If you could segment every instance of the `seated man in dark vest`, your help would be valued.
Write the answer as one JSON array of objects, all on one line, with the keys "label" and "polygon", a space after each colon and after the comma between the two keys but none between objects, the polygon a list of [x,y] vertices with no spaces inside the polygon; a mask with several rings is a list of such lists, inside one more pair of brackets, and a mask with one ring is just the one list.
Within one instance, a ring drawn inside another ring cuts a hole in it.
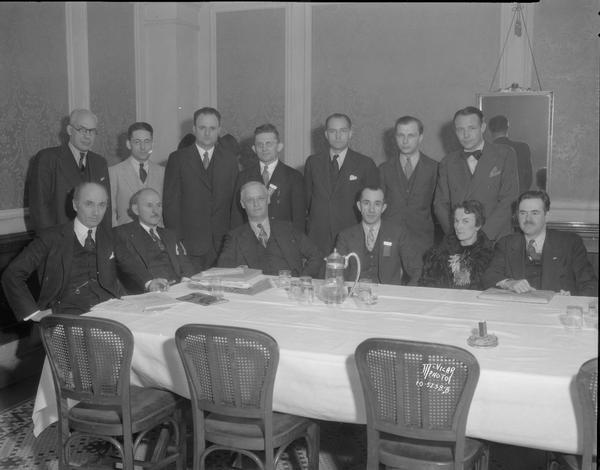
[{"label": "seated man in dark vest", "polygon": [[[117,265],[132,278],[139,278],[139,282],[144,284],[149,282],[149,289],[157,288],[151,279],[145,277],[145,273],[139,271],[128,256],[118,260],[115,256],[111,232],[100,225],[108,206],[108,197],[106,189],[101,184],[85,182],[78,185],[75,189],[72,203],[77,216],[73,221],[42,230],[36,237],[12,262],[3,273],[2,284],[9,303],[17,319],[38,321],[42,318],[52,313],[81,314],[89,311],[92,306],[104,301],[121,295],[122,288],[117,279]],[[41,284],[39,299],[35,300],[26,283],[27,279],[36,270]]]},{"label": "seated man in dark vest", "polygon": [[[173,231],[158,226],[162,216],[162,204],[160,195],[153,188],[143,188],[132,195],[130,202],[130,208],[132,213],[137,216],[137,220],[114,228],[115,240],[115,251],[118,259],[131,255],[138,265],[138,269],[146,273],[146,277],[150,278],[161,284],[161,288],[165,289],[170,284],[179,282],[182,278],[192,276],[195,271],[182,243],[178,241]],[[146,286],[137,284],[137,278],[130,278],[124,273],[120,273],[123,284],[130,292],[139,292],[144,290]]]},{"label": "seated man in dark vest", "polygon": [[494,256],[490,265],[484,274],[483,281],[486,288],[495,286],[519,293],[523,293],[538,289],[549,290],[568,295],[598,296],[597,279],[581,238],[575,233],[547,229],[546,225],[550,207],[550,199],[545,191],[526,191],[520,195],[517,202],[519,226],[522,232],[505,236],[496,243]]},{"label": "seated man in dark vest", "polygon": [[277,275],[279,270],[285,269],[290,270],[293,276],[309,275],[316,278],[324,262],[323,257],[316,245],[303,233],[297,230],[290,221],[274,220],[269,220],[268,211],[268,192],[264,184],[255,181],[251,181],[241,186],[241,205],[248,215],[248,222],[230,231],[226,237],[224,247],[218,261],[218,267],[235,267],[243,265],[253,268],[262,270],[264,274]]},{"label": "seated man in dark vest", "polygon": [[[387,206],[385,202],[383,189],[376,187],[365,187],[360,194],[360,198],[356,203],[362,219],[361,223],[345,229],[337,235],[336,248],[340,254],[344,255],[353,252],[357,254],[361,262],[361,278],[370,280],[377,283],[401,285],[407,277],[409,285],[416,285],[422,271],[422,262],[417,254],[419,252],[405,225],[400,222],[393,222],[389,220],[382,220],[381,217]],[[356,275],[356,265],[354,260],[350,260],[350,269],[346,270],[347,280],[353,280]]]}]

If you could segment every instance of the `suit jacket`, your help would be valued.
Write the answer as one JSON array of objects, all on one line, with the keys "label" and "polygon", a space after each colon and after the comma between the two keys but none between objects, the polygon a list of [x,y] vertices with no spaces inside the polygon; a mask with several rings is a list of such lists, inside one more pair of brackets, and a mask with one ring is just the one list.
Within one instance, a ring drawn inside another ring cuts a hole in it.
[{"label": "suit jacket", "polygon": [[438,164],[439,163],[420,152],[420,158],[408,181],[401,165],[399,155],[381,164],[379,168],[380,172],[381,185],[385,193],[387,208],[383,214],[383,219],[396,223],[405,223],[412,236],[420,255],[432,246],[434,241],[434,226],[432,214],[432,205],[437,180]]},{"label": "suit jacket", "polygon": [[[72,222],[42,230],[26,248],[11,262],[2,275],[2,283],[7,299],[17,318],[22,320],[37,310],[42,310],[53,307],[62,300],[68,285],[73,257],[73,247],[76,239]],[[122,289],[117,279],[117,265],[131,276],[141,278],[139,282],[145,283],[144,274],[136,270],[136,265],[132,264],[129,257],[117,260],[114,254],[111,232],[100,225],[96,232],[96,240],[98,279],[100,285],[114,296],[120,297]],[[36,303],[26,283],[30,275],[36,270],[40,281],[40,296]]]},{"label": "suit jacket", "polygon": [[155,190],[162,196],[165,169],[161,166],[155,163],[149,161],[147,178],[144,183],[140,180],[139,173],[133,166],[131,161],[134,157],[130,157],[120,163],[112,166],[108,168],[111,192],[112,212],[112,226],[114,227],[128,223],[133,220],[128,212],[131,196],[139,190],[147,187]]},{"label": "suit jacket", "polygon": [[484,145],[482,155],[472,175],[470,171],[462,150],[450,153],[439,163],[438,179],[434,201],[434,208],[437,219],[446,234],[453,230],[451,222],[451,207],[466,200],[477,200],[482,203],[485,212],[486,222],[482,228],[490,240],[494,241],[512,232],[512,203],[518,198],[518,183],[516,157],[513,150],[507,146],[490,143],[486,141]]},{"label": "suit jacket", "polygon": [[[417,285],[422,269],[422,263],[415,251],[414,243],[405,225],[400,223],[396,224],[386,220],[382,220],[376,242],[379,246],[378,269],[379,282],[386,284],[394,284],[398,285],[402,284],[403,270],[408,274],[410,285]],[[351,252],[355,252],[361,260],[361,265],[365,265],[367,252],[363,227],[361,222],[340,232],[337,238],[336,247],[339,253],[345,255]],[[355,261],[351,260],[350,268],[347,272],[347,280],[354,280],[356,275]]]},{"label": "suit jacket", "polygon": [[[290,222],[275,220],[270,222],[270,237],[275,237],[282,251],[284,257],[293,275],[308,275],[317,277],[324,262],[321,252],[309,238],[302,232],[296,230]],[[227,267],[236,267],[242,265],[246,265],[251,268],[257,268],[260,264],[258,260],[260,255],[258,248],[259,242],[249,223],[247,223],[234,229],[227,235],[223,250],[218,261],[218,266]]]},{"label": "suit jacket", "polygon": [[[597,279],[592,266],[588,259],[586,250],[580,237],[576,234],[548,229],[542,252],[542,289],[556,291],[564,290],[568,291],[573,295],[598,296]],[[493,287],[498,282],[504,279],[525,279],[525,259],[526,253],[525,238],[522,233],[509,235],[501,239],[496,243],[494,255],[490,265],[484,274],[483,279],[485,288]]]},{"label": "suit jacket", "polygon": [[335,238],[340,231],[355,224],[361,220],[356,205],[358,194],[365,186],[379,186],[379,173],[372,159],[349,149],[341,168],[336,182],[333,188],[330,182],[330,157],[328,152],[309,156],[305,163],[304,180],[308,214],[307,231],[308,235],[317,245],[322,253],[329,254],[333,247]]},{"label": "suit jacket", "polygon": [[163,195],[163,215],[166,227],[174,230],[179,240],[183,241],[189,255],[200,256],[207,256],[207,263],[212,264],[221,248],[224,237],[229,229],[232,203],[238,171],[237,156],[230,152],[229,148],[217,143],[215,147],[211,162],[213,177],[211,182],[209,174],[204,168],[196,144],[171,153],[166,166]]},{"label": "suit jacket", "polygon": [[[270,200],[268,210],[270,220],[278,220],[291,221],[297,230],[304,233],[306,217],[306,212],[304,188],[302,174],[279,160],[272,174],[269,183]],[[231,227],[236,227],[246,222],[247,218],[246,214],[240,203],[240,188],[249,181],[257,181],[263,183],[259,164],[255,164],[239,173],[233,202]]]},{"label": "suit jacket", "polygon": [[[73,209],[72,200],[74,188],[83,181],[95,182],[104,185],[110,198],[111,192],[107,166],[105,158],[88,150],[86,158],[86,169],[82,174],[68,145],[43,149],[35,155],[31,162],[30,177],[28,191],[28,199],[30,218],[33,230],[37,231],[73,220],[76,214]],[[111,226],[110,211],[110,201],[102,225],[109,230]]]},{"label": "suit jacket", "polygon": [[[137,220],[127,224],[116,227],[113,230],[115,238],[115,251],[117,259],[121,259],[131,255],[134,262],[138,264],[137,270],[145,273],[145,277],[151,279],[157,277],[152,274],[150,258],[150,254],[146,248],[148,241],[155,243]],[[185,277],[191,277],[195,272],[191,262],[188,258],[185,249],[180,241],[178,241],[174,232],[168,229],[157,227],[157,232],[164,245],[172,267],[178,278]],[[139,277],[132,279],[126,278],[126,273],[121,273],[123,284],[127,287],[139,291],[144,291],[144,285],[135,285],[136,281],[139,281]]]},{"label": "suit jacket", "polygon": [[507,137],[499,137],[494,140],[494,143],[507,145],[514,149],[517,158],[517,162],[519,185],[519,194],[530,189],[533,179],[533,173],[531,159],[531,154],[529,146],[523,142],[512,141]]}]

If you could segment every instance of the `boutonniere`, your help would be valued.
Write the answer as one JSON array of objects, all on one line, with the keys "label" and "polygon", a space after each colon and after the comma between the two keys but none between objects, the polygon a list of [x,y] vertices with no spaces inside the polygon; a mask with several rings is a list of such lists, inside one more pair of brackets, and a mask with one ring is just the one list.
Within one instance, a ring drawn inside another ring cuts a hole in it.
[{"label": "boutonniere", "polygon": [[269,184],[268,189],[268,196],[271,197],[272,195],[278,188],[277,186],[273,184]]},{"label": "boutonniere", "polygon": [[500,175],[501,173],[500,169],[498,167],[494,166],[490,172],[489,177],[491,178]]},{"label": "boutonniere", "polygon": [[349,174],[349,181],[354,181],[358,179],[359,178],[355,175],[351,174],[350,176]]},{"label": "boutonniere", "polygon": [[178,242],[177,244],[176,242],[175,249],[176,255],[178,256],[182,255],[186,257],[187,253],[184,246],[182,242]]}]

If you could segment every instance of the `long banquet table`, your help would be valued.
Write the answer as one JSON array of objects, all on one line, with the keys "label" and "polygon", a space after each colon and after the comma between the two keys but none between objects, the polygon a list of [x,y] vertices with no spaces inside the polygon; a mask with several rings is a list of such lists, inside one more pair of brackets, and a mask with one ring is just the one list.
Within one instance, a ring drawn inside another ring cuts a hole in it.
[{"label": "long banquet table", "polygon": [[[586,309],[590,298],[555,296],[549,304],[529,304],[517,302],[485,301],[477,298],[479,292],[472,291],[381,285],[378,289],[379,301],[373,306],[358,305],[352,298],[337,306],[326,305],[316,299],[312,306],[288,300],[285,290],[273,288],[253,296],[226,293],[227,303],[203,306],[182,302],[165,310],[140,313],[122,311],[107,303],[96,307],[90,315],[116,319],[129,327],[134,335],[135,347],[132,365],[132,383],[143,386],[163,387],[189,398],[185,376],[174,342],[174,333],[179,326],[188,323],[235,325],[262,330],[272,335],[279,343],[280,361],[275,384],[273,403],[274,410],[319,419],[352,423],[366,423],[362,392],[353,356],[356,346],[368,337],[402,338],[451,344],[470,350],[480,363],[481,374],[469,413],[466,432],[469,436],[508,444],[573,453],[581,452],[581,425],[576,418],[579,405],[573,380],[581,364],[597,354],[598,330],[586,327],[576,331],[566,330],[559,321],[559,315],[565,312],[567,305],[579,305]],[[35,436],[58,418],[50,369],[46,362],[41,377],[32,418]],[[488,349],[470,348],[465,341],[479,322],[486,320],[488,332],[498,336],[499,346]],[[169,295],[175,298],[193,291],[185,283],[170,288]]]}]

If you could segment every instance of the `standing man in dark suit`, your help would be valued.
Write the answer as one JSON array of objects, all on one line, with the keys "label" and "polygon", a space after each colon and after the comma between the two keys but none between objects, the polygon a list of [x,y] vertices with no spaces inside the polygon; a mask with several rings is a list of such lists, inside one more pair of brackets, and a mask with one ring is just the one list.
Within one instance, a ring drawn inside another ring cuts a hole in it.
[{"label": "standing man in dark suit", "polygon": [[280,140],[279,133],[275,126],[271,124],[265,124],[256,128],[254,132],[254,144],[252,148],[260,161],[239,173],[232,211],[232,228],[245,222],[245,212],[240,204],[240,188],[249,181],[263,182],[268,189],[269,197],[269,205],[268,210],[270,220],[278,220],[291,221],[296,229],[303,232],[305,227],[306,217],[305,197],[302,174],[278,159],[284,145]]},{"label": "standing man in dark suit", "polygon": [[[7,299],[18,319],[38,321],[51,313],[81,314],[89,311],[91,307],[104,301],[121,295],[122,289],[117,279],[117,266],[133,278],[139,278],[138,282],[152,290],[158,289],[158,285],[137,268],[128,255],[117,260],[114,253],[111,232],[100,224],[108,207],[108,194],[104,186],[94,183],[81,183],[75,188],[72,205],[77,217],[72,221],[40,231],[35,238],[10,264],[3,273],[2,283]],[[39,298],[36,302],[25,282],[34,271],[37,271],[41,286]]]},{"label": "standing man in dark suit", "polygon": [[232,203],[238,171],[237,156],[230,152],[229,148],[217,143],[221,126],[221,115],[216,109],[207,107],[195,111],[193,132],[196,137],[196,143],[176,151],[170,155],[166,167],[163,194],[165,226],[175,231],[178,239],[184,243],[195,270],[199,272],[213,265],[221,249],[224,236],[229,231]]},{"label": "standing man in dark suit", "polygon": [[[357,206],[362,216],[362,222],[339,232],[335,248],[343,255],[353,252],[357,254],[361,262],[361,277],[370,279],[372,282],[400,285],[406,272],[410,285],[416,285],[422,271],[422,262],[416,252],[414,242],[403,222],[393,222],[389,220],[382,220],[381,217],[387,206],[384,197],[384,191],[378,187],[367,187],[362,190]],[[347,271],[347,279],[356,279],[356,267],[353,260],[350,260],[350,267]]]},{"label": "standing man in dark suit", "polygon": [[508,133],[509,123],[507,118],[502,115],[497,115],[490,119],[488,126],[494,143],[507,145],[514,150],[517,158],[517,162],[519,185],[519,194],[530,189],[533,177],[530,148],[527,143],[514,141],[508,138]]},{"label": "standing man in dark suit", "polygon": [[398,156],[381,164],[379,168],[382,188],[385,194],[387,209],[384,213],[383,218],[395,223],[405,223],[414,241],[418,258],[422,259],[424,252],[434,244],[434,227],[432,213],[432,205],[437,179],[438,163],[420,151],[420,146],[423,139],[423,123],[417,118],[410,116],[403,116],[396,121],[395,128],[396,141],[399,151]]},{"label": "standing man in dark suit", "polygon": [[[158,226],[162,219],[162,204],[160,194],[152,188],[143,188],[133,195],[130,202],[132,212],[138,220],[114,228],[115,240],[115,250],[117,259],[131,255],[135,262],[139,263],[139,270],[146,272],[148,278],[161,280],[164,287],[181,281],[182,277],[189,277],[196,273],[187,255],[185,248],[172,231]],[[129,279],[124,272],[121,279],[128,290],[142,292],[146,286],[134,284],[139,279]]]},{"label": "standing man in dark suit", "polygon": [[279,270],[283,269],[290,270],[293,276],[307,275],[317,277],[323,264],[323,259],[322,255],[314,243],[302,232],[296,229],[290,221],[276,220],[270,220],[268,212],[268,191],[262,182],[250,181],[241,188],[241,205],[247,212],[248,222],[234,229],[227,235],[224,247],[218,261],[218,266],[225,267],[237,267],[241,265],[245,265],[251,268],[262,270],[264,274],[277,275]]},{"label": "standing man in dark suit", "polygon": [[522,233],[508,235],[497,242],[493,259],[483,277],[485,288],[495,286],[519,293],[523,293],[537,289],[550,290],[566,295],[598,296],[598,282],[592,266],[588,259],[586,250],[581,239],[577,234],[548,229],[546,225],[550,207],[550,199],[545,191],[526,191],[519,196],[517,216]]},{"label": "standing man in dark suit", "polygon": [[437,219],[446,234],[453,230],[450,218],[452,206],[466,200],[477,200],[482,203],[487,219],[482,229],[492,242],[512,232],[511,206],[518,196],[518,182],[516,158],[513,150],[507,146],[484,141],[483,134],[486,127],[481,110],[470,106],[456,112],[453,120],[456,134],[463,148],[447,155],[439,164],[438,179],[434,201],[434,208]]},{"label": "standing man in dark suit", "polygon": [[[97,118],[91,111],[84,109],[76,109],[71,112],[69,123],[66,130],[69,136],[69,141],[67,145],[43,149],[32,159],[28,194],[31,225],[33,230],[38,232],[42,229],[71,221],[76,216],[73,207],[73,189],[82,182],[94,182],[102,184],[110,195],[110,187],[107,164],[104,158],[90,150],[93,146],[97,130]],[[110,216],[102,220],[106,228],[110,230],[111,224]]]},{"label": "standing man in dark suit", "polygon": [[149,160],[150,159],[153,147],[153,129],[151,125],[145,122],[137,122],[129,126],[128,131],[127,147],[131,152],[131,156],[122,162],[108,168],[110,181],[112,209],[112,226],[115,227],[132,221],[130,211],[130,201],[133,194],[143,188],[152,188],[162,195],[165,168]]},{"label": "standing man in dark suit", "polygon": [[307,234],[325,255],[329,254],[333,247],[335,238],[340,231],[357,223],[360,219],[355,204],[360,190],[366,186],[379,186],[379,173],[372,159],[356,152],[348,147],[352,134],[352,124],[350,118],[344,114],[334,113],[327,118],[325,124],[325,136],[329,145],[328,152],[309,156],[305,165],[304,179],[308,213]]}]

